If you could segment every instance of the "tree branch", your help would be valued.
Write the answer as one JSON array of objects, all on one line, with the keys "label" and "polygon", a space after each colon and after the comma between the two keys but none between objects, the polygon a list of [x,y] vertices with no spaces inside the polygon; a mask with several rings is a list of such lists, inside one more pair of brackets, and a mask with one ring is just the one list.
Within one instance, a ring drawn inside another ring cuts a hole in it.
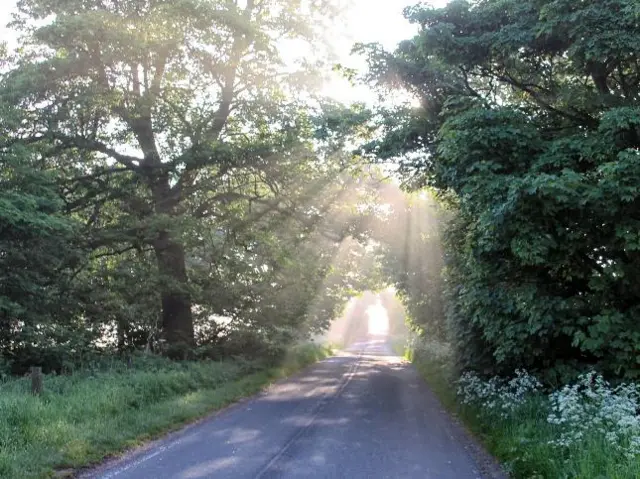
[{"label": "tree branch", "polygon": [[76,148],[87,151],[105,154],[123,165],[129,170],[137,170],[142,159],[137,157],[132,156],[119,153],[112,148],[99,141],[78,136],[71,136],[56,132],[51,132],[33,139],[34,142],[50,138],[60,141],[65,146],[71,148]]}]

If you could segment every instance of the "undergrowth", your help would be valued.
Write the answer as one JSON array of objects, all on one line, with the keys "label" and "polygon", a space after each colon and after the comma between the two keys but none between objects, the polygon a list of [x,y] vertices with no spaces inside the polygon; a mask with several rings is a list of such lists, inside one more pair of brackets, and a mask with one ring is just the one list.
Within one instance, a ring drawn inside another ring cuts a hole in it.
[{"label": "undergrowth", "polygon": [[577,382],[551,393],[545,393],[535,378],[522,371],[509,378],[493,378],[485,380],[473,374],[457,375],[452,365],[452,357],[445,344],[422,342],[408,345],[405,356],[413,362],[444,405],[461,419],[495,457],[499,459],[511,477],[525,479],[630,479],[640,477],[640,416],[640,387],[632,384],[613,387],[593,372],[580,377]]},{"label": "undergrowth", "polygon": [[328,348],[308,345],[293,348],[277,366],[268,366],[259,362],[236,360],[225,362],[173,362],[160,358],[137,357],[131,366],[114,360],[110,368],[90,369],[67,376],[45,376],[43,395],[34,398],[29,392],[30,383],[27,378],[5,382],[0,387],[0,478],[32,478],[49,477],[55,470],[74,469],[96,462],[112,454],[134,446],[258,391],[270,382],[300,369],[330,354]]}]

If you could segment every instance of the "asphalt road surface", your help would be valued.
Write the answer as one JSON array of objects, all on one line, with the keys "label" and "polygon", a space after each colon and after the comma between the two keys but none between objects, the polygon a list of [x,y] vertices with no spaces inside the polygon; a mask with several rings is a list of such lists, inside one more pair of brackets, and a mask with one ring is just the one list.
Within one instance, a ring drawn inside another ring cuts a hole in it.
[{"label": "asphalt road surface", "polygon": [[276,384],[260,395],[231,407],[218,414],[81,476],[85,478],[144,479],[190,479],[213,478],[255,479],[280,478],[387,478],[466,479],[503,477],[495,463],[446,413],[412,366],[391,353],[384,339],[371,338],[351,347],[348,351],[320,362],[300,374]]}]

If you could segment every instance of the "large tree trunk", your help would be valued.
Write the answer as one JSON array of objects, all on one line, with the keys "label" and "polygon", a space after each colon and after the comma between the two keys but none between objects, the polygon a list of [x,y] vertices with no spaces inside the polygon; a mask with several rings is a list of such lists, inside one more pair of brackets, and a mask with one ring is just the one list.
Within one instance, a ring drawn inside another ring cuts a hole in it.
[{"label": "large tree trunk", "polygon": [[[194,346],[194,330],[191,299],[188,288],[188,280],[185,261],[185,253],[183,245],[174,239],[169,230],[161,230],[153,243],[159,271],[161,277],[162,325],[163,332],[168,348],[167,352],[170,356],[186,358],[189,349]],[[171,218],[175,213],[175,207],[180,203],[180,193],[172,189],[168,169],[164,167],[157,145],[152,117],[153,106],[143,98],[144,95],[139,97],[138,111],[131,115],[127,120],[137,139],[145,158],[138,171],[145,179],[151,189],[154,213]],[[158,89],[162,80],[166,58],[164,58],[156,70],[153,81],[156,89]],[[153,102],[158,94],[157,90],[152,97]]]},{"label": "large tree trunk", "polygon": [[184,248],[181,244],[171,239],[169,232],[161,232],[154,246],[163,285],[161,293],[162,304],[163,330],[169,349],[169,354],[179,355],[187,352],[194,344],[194,330],[191,299],[188,290],[188,281],[186,269]]}]

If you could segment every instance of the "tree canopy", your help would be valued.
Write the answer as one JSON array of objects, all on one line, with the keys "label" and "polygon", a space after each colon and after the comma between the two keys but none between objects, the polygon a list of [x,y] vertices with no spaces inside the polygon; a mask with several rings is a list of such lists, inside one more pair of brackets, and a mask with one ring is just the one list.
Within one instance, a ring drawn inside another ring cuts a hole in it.
[{"label": "tree canopy", "polygon": [[[14,52],[4,48],[0,83],[0,267],[0,341],[4,365],[18,373],[37,362],[61,370],[105,349],[123,352],[144,348],[177,357],[222,357],[237,354],[276,355],[286,343],[324,330],[353,293],[392,284],[404,303],[414,331],[454,343],[460,368],[495,374],[526,367],[552,382],[563,381],[593,366],[612,377],[636,378],[640,372],[640,289],[635,278],[640,272],[640,59],[640,11],[635,0],[454,0],[441,9],[419,4],[404,11],[419,32],[390,52],[375,44],[355,47],[370,63],[363,80],[381,93],[406,93],[420,105],[345,106],[321,97],[317,87],[330,58],[322,30],[340,11],[338,1],[245,0],[20,0],[14,26],[21,34]],[[400,178],[410,195],[385,176]],[[393,171],[369,163],[393,163]]]},{"label": "tree canopy", "polygon": [[421,108],[381,112],[379,125],[385,136],[367,146],[378,157],[399,158],[406,177],[416,185],[434,185],[455,214],[446,232],[447,320],[462,366],[486,372],[504,372],[520,366],[546,373],[549,380],[563,379],[584,367],[596,366],[610,375],[636,377],[640,372],[640,291],[637,280],[640,263],[638,254],[640,113],[640,18],[637,1],[503,0],[470,1],[457,0],[440,9],[420,5],[405,9],[405,16],[419,27],[419,33],[388,53],[376,45],[361,45],[359,50],[369,56],[369,80],[380,88],[405,89],[420,100]]},{"label": "tree canopy", "polygon": [[[280,347],[287,339],[308,334],[329,321],[345,295],[337,289],[347,271],[336,271],[331,262],[343,239],[358,234],[357,206],[375,195],[375,178],[363,181],[359,160],[342,146],[357,133],[359,107],[347,108],[318,97],[315,87],[322,70],[303,55],[312,46],[317,60],[322,58],[322,28],[338,9],[330,2],[302,2],[282,0],[210,1],[129,0],[125,1],[20,0],[15,25],[22,35],[17,50],[8,56],[0,81],[2,176],[3,187],[0,213],[3,230],[1,262],[8,275],[2,285],[3,346],[16,371],[63,347],[65,353],[48,362],[53,370],[66,361],[76,361],[102,340],[123,350],[147,347],[181,358],[196,351],[219,356],[222,341],[229,343],[235,331]],[[281,53],[292,44],[302,53],[294,59]],[[308,304],[321,296],[311,312]]]}]

